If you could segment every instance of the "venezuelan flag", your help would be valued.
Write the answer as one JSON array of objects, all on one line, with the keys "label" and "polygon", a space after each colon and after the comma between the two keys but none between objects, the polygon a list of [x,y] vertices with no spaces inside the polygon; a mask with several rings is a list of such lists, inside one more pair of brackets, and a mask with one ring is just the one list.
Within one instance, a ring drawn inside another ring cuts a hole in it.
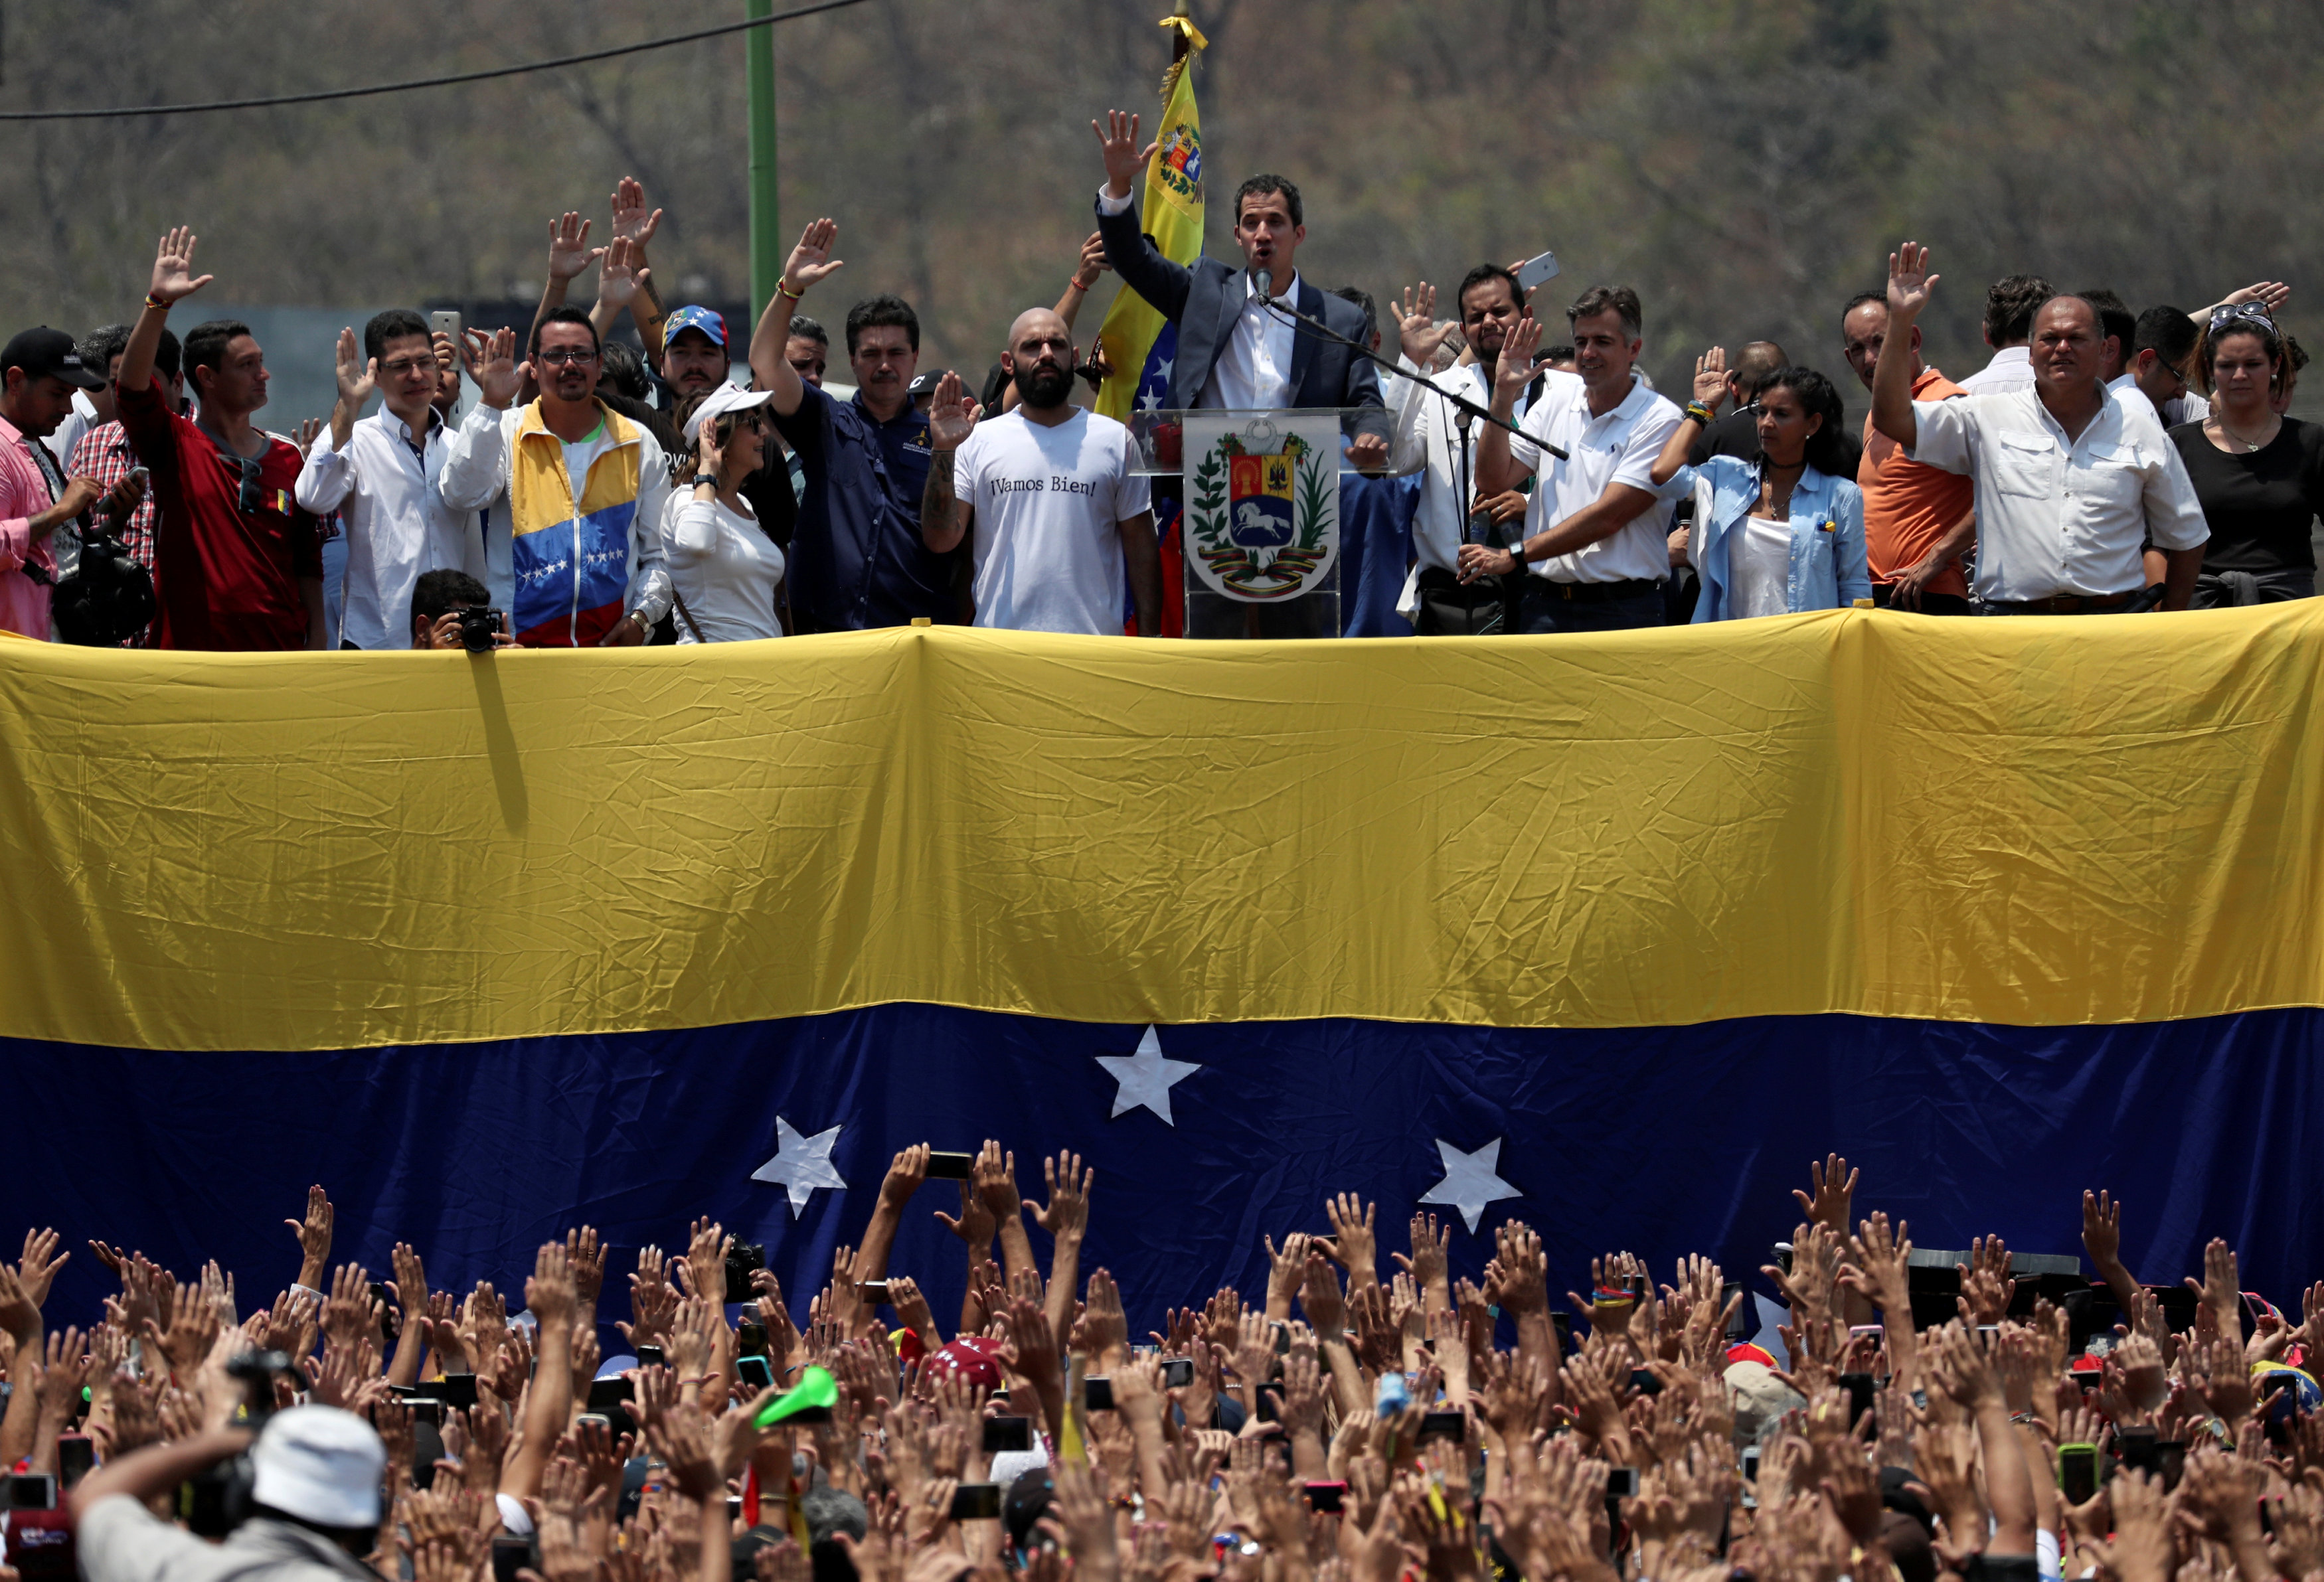
[{"label": "venezuelan flag", "polygon": [[[135,1246],[182,1272],[213,1254],[251,1290],[287,1278],[284,1219],[320,1181],[339,1203],[335,1255],[383,1270],[397,1238],[420,1247],[439,1286],[519,1277],[542,1238],[586,1219],[619,1249],[678,1244],[698,1212],[756,1244],[800,1305],[862,1230],[896,1151],[1001,1139],[1037,1191],[1041,1152],[1073,1148],[1100,1172],[1084,1261],[1119,1277],[1137,1330],[1223,1280],[1264,1289],[1262,1232],[1321,1231],[1327,1190],[1360,1189],[1397,1226],[1417,1203],[1453,1221],[1452,1268],[1476,1278],[1509,1217],[1539,1228],[1559,1289],[1582,1288],[1594,1254],[1711,1252],[1747,1280],[1793,1227],[1804,1160],[1838,1147],[1865,1172],[1856,1207],[1904,1216],[1923,1247],[1997,1231],[2022,1252],[2077,1252],[2085,1185],[2124,1195],[2126,1259],[2153,1283],[2197,1271],[2212,1234],[2239,1247],[2246,1286],[2288,1302],[2324,1253],[2324,602],[2259,609],[1977,622],[1849,610],[1665,630],[1472,641],[1164,644],[939,626],[670,649],[202,655],[0,640],[0,820],[11,905],[0,908],[0,1085],[11,1100],[10,1208],[17,1221]],[[965,1273],[932,1200],[907,1215],[893,1264],[948,1311]],[[52,1313],[95,1312],[103,1267],[75,1258]]]},{"label": "venezuelan flag", "polygon": [[[1141,208],[1141,223],[1163,257],[1190,267],[1202,253],[1204,225],[1203,160],[1199,118],[1191,69],[1207,41],[1186,17],[1164,18],[1162,26],[1179,30],[1189,44],[1187,55],[1174,63],[1164,87],[1165,107],[1147,176]],[[1100,328],[1100,341],[1114,373],[1102,382],[1095,406],[1100,413],[1126,422],[1132,411],[1159,409],[1167,398],[1170,369],[1176,345],[1176,327],[1134,291],[1119,290]],[[1164,522],[1157,504],[1166,604],[1162,635],[1175,637],[1184,633],[1184,578],[1175,505]]]}]

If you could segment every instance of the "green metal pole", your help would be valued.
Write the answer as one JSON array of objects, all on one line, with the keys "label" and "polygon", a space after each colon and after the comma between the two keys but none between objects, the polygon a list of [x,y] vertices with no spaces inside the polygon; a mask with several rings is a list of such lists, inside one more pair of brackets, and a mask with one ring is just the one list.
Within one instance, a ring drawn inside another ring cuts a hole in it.
[{"label": "green metal pole", "polygon": [[[751,307],[754,320],[775,293],[788,251],[782,244],[779,223],[773,27],[770,25],[745,30],[749,124],[749,207],[751,239]],[[744,0],[746,17],[755,19],[771,16],[774,0]]]}]

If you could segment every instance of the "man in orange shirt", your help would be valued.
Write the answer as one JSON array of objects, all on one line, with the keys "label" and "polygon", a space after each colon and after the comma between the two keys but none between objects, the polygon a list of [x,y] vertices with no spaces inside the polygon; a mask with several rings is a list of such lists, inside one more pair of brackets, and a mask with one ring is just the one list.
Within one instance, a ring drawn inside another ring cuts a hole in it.
[{"label": "man in orange shirt", "polygon": [[[1877,605],[1934,614],[1967,615],[1971,612],[1961,557],[1975,546],[1974,480],[1911,460],[1897,444],[1874,429],[1868,411],[1857,480],[1862,493],[1868,556]],[[1852,299],[1843,313],[1845,356],[1868,390],[1889,322],[1886,296],[1868,291]],[[1968,393],[1920,360],[1921,335],[1917,324],[1912,327],[1913,400],[1925,401],[1952,399]]]}]

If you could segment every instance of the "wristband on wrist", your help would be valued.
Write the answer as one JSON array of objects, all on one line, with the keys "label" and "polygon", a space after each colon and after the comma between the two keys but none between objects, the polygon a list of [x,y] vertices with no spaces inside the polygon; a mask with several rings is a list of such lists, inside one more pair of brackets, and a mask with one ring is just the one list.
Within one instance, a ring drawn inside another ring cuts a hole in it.
[{"label": "wristband on wrist", "polygon": [[148,308],[158,308],[167,312],[173,304],[149,292],[144,300],[144,305]]},{"label": "wristband on wrist", "polygon": [[1692,418],[1707,427],[1713,419],[1713,415],[1710,408],[1699,400],[1689,402],[1683,409],[1685,416]]},{"label": "wristband on wrist", "polygon": [[706,486],[717,489],[718,482],[715,476],[696,474],[693,478],[691,486],[697,488]]},{"label": "wristband on wrist", "polygon": [[803,297],[803,291],[791,290],[787,281],[779,281],[776,294],[794,302],[801,300]]}]

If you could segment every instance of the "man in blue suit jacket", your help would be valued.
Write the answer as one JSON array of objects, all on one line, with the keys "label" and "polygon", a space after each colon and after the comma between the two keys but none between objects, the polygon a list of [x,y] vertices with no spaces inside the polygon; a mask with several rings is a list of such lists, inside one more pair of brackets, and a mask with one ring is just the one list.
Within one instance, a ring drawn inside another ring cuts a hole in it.
[{"label": "man in blue suit jacket", "polygon": [[[1105,125],[1092,123],[1101,143],[1108,180],[1097,198],[1098,225],[1110,262],[1124,282],[1175,324],[1177,340],[1165,409],[1276,409],[1288,408],[1370,409],[1347,423],[1351,464],[1368,472],[1386,467],[1390,430],[1375,370],[1345,345],[1261,304],[1253,276],[1265,271],[1272,279],[1272,294],[1300,314],[1360,342],[1366,329],[1362,309],[1299,278],[1295,255],[1305,235],[1298,189],[1278,175],[1259,175],[1244,182],[1235,196],[1234,238],[1246,261],[1243,270],[1205,256],[1190,268],[1163,258],[1142,232],[1134,205],[1134,187],[1154,153],[1154,145],[1139,148],[1139,116],[1115,110]],[[1189,602],[1189,635],[1239,635],[1254,610],[1262,636],[1335,635],[1337,623],[1300,610],[1314,594],[1283,606],[1238,606],[1200,612]]]}]

